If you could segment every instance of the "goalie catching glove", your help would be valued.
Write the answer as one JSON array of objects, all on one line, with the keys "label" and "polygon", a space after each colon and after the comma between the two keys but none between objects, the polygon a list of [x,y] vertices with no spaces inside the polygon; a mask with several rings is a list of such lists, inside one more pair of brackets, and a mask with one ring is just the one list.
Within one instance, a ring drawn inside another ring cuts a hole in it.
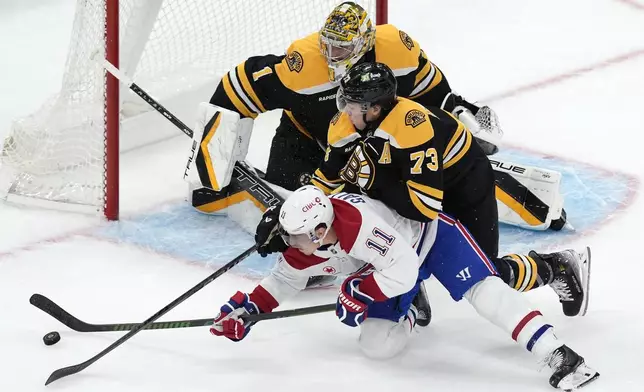
[{"label": "goalie catching glove", "polygon": [[210,332],[216,336],[224,336],[233,341],[240,341],[248,334],[254,322],[244,322],[241,318],[242,315],[256,314],[262,313],[258,306],[251,300],[248,294],[239,291],[231,297],[229,301],[220,308],[220,312],[215,318],[214,323],[210,328]]},{"label": "goalie catching glove", "polygon": [[494,111],[488,106],[484,106],[480,107],[467,101],[457,94],[449,93],[445,98],[441,106],[441,108],[455,115],[470,131],[484,151],[488,155],[493,155],[498,152],[503,134],[498,117]]}]

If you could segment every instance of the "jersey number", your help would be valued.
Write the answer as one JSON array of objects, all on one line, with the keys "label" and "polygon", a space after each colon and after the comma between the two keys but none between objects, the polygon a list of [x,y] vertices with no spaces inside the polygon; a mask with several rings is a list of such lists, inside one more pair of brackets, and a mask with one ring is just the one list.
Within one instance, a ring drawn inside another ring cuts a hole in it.
[{"label": "jersey number", "polygon": [[253,80],[256,81],[263,76],[267,75],[272,73],[272,69],[270,67],[266,66],[264,68],[258,71],[252,73]]},{"label": "jersey number", "polygon": [[429,148],[425,151],[417,151],[410,154],[410,160],[415,161],[413,166],[410,170],[412,174],[421,174],[423,167],[423,163],[426,157],[429,160],[425,166],[431,171],[438,171],[438,154],[435,148]]},{"label": "jersey number", "polygon": [[[388,251],[390,247],[395,241],[395,237],[386,233],[379,228],[375,226],[371,233],[374,235],[375,239],[371,237],[366,240],[366,244],[368,248],[373,249],[380,253],[381,256],[385,256]],[[383,245],[378,239],[383,240],[385,244]]]}]

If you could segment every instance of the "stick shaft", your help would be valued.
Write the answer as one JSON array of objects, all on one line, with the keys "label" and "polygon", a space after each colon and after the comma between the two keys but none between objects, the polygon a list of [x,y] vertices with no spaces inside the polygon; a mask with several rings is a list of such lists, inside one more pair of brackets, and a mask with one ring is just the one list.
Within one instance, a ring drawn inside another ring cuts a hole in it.
[{"label": "stick shaft", "polygon": [[[94,324],[83,321],[72,315],[50,299],[40,294],[33,294],[29,302],[34,306],[48,314],[71,329],[80,332],[108,332],[129,331],[140,325],[140,323],[122,323]],[[254,322],[299,316],[331,311],[335,310],[335,304],[328,304],[280,311],[268,313],[264,313],[242,317],[245,321]],[[201,319],[192,319],[154,322],[146,326],[143,330],[173,329],[199,327],[213,325],[214,318],[203,318]]]},{"label": "stick shaft", "polygon": [[254,245],[248,249],[193,287],[180,296],[143,322],[135,327],[126,334],[106,348],[85,362],[56,370],[50,376],[44,385],[47,385],[61,378],[80,372],[128,340],[136,334],[194,294],[238,264],[255,251],[257,246]]}]

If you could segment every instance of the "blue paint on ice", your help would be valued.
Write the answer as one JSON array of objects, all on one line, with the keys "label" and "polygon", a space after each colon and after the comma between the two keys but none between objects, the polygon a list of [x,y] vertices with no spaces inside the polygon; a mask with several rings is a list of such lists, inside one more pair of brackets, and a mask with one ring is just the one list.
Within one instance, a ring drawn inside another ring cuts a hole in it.
[{"label": "blue paint on ice", "polygon": [[[503,160],[542,167],[563,172],[562,187],[568,219],[576,230],[565,228],[561,231],[530,231],[501,224],[501,252],[526,252],[530,249],[548,249],[555,243],[560,244],[570,238],[596,228],[611,215],[627,207],[635,191],[633,178],[623,174],[604,171],[589,165],[570,162],[558,157],[547,157],[518,150],[508,149],[497,156]],[[224,216],[209,216],[196,212],[187,203],[182,202],[151,213],[147,213],[100,228],[97,234],[122,242],[130,243],[179,258],[202,263],[215,268],[226,263],[252,245],[254,238]],[[237,273],[253,278],[261,278],[275,263],[275,257],[262,258],[254,254],[235,268]]]}]

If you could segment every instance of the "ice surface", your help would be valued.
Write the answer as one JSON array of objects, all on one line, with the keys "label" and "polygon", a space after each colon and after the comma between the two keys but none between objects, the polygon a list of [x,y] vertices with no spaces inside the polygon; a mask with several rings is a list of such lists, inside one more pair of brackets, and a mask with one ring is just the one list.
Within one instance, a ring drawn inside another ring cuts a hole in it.
[{"label": "ice surface", "polygon": [[[186,189],[180,178],[189,142],[179,134],[175,139],[125,153],[122,160],[122,222],[112,225],[81,215],[0,205],[0,391],[202,391],[225,390],[245,391],[412,390],[453,391],[549,391],[546,373],[539,373],[530,355],[477,315],[466,303],[455,304],[433,280],[428,285],[435,317],[431,327],[414,336],[403,356],[380,363],[363,358],[355,344],[358,331],[346,328],[329,314],[259,323],[245,341],[237,344],[211,336],[205,328],[143,332],[83,372],[44,387],[44,382],[53,369],[85,361],[118,338],[118,333],[84,334],[73,332],[27,303],[31,293],[44,293],[82,319],[93,323],[142,321],[212,272],[219,265],[250,244],[250,238],[222,219],[194,213],[182,203]],[[586,0],[519,2],[507,0],[482,1],[390,1],[390,21],[419,41],[431,60],[440,66],[455,90],[470,98],[489,102],[498,113],[506,132],[506,159],[537,164],[563,171],[568,212],[577,232],[554,234],[518,232],[504,227],[503,250],[592,245],[594,260],[590,310],[585,318],[570,319],[563,316],[554,294],[548,288],[528,294],[565,340],[603,374],[587,391],[642,391],[638,374],[643,365],[644,329],[639,281],[644,272],[641,256],[643,204],[638,192],[643,171],[641,114],[644,97],[644,3],[640,0]],[[73,14],[73,0],[12,2],[0,3],[0,75],[0,137],[6,132],[12,119],[36,109],[59,86]],[[250,290],[273,260],[252,257],[169,313],[164,319],[210,317],[235,290]],[[264,168],[277,113],[260,120],[251,145],[250,160]],[[283,305],[287,308],[334,301],[334,290],[315,290]],[[53,329],[61,332],[62,340],[56,346],[44,347],[41,337]]]}]

